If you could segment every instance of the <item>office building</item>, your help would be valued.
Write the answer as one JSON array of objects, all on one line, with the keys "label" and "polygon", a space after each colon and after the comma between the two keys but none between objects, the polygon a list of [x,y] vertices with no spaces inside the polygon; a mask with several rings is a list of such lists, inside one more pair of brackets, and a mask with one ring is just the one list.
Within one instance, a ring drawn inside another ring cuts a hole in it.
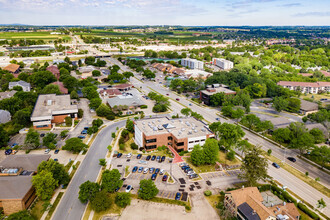
[{"label": "office building", "polygon": [[220,58],[217,58],[213,59],[213,64],[219,67],[224,70],[228,70],[232,69],[234,65],[232,61],[231,63],[231,61]]},{"label": "office building", "polygon": [[181,60],[181,65],[186,67],[190,69],[204,69],[204,63],[201,61],[199,61],[195,59],[186,58]]}]

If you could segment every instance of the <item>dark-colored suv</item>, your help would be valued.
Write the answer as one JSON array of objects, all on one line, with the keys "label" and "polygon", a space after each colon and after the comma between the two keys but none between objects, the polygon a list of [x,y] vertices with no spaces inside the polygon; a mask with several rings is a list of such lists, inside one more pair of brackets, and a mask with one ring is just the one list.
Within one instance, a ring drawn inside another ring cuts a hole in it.
[{"label": "dark-colored suv", "polygon": [[296,159],[293,157],[288,157],[287,159],[291,161],[292,162],[296,162]]},{"label": "dark-colored suv", "polygon": [[156,158],[155,154],[154,157],[153,155],[151,159],[153,162]]},{"label": "dark-colored suv", "polygon": [[152,158],[151,157],[149,154],[146,158],[147,162],[148,161]]}]

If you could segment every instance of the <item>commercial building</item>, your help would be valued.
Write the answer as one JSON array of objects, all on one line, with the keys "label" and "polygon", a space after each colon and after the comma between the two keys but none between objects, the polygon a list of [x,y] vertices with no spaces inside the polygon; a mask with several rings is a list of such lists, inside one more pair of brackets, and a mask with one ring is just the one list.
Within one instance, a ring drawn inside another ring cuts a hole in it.
[{"label": "commercial building", "polygon": [[171,146],[177,151],[192,151],[194,146],[198,144],[203,146],[207,138],[212,138],[215,136],[205,123],[196,119],[192,117],[184,118],[179,118],[171,119],[167,117],[160,117],[158,118],[147,118],[134,121],[135,139],[136,144],[141,148],[143,148],[148,151],[149,150],[155,150],[157,147],[165,145],[166,146]]},{"label": "commercial building", "polygon": [[16,86],[20,86],[24,92],[29,92],[31,88],[31,87],[30,83],[28,83],[24,81],[20,80],[21,81],[13,82],[9,82],[9,89],[13,89]]},{"label": "commercial building", "polygon": [[281,81],[276,84],[278,85],[291,90],[300,91],[303,93],[308,93],[317,94],[323,92],[330,92],[330,82],[303,82],[285,81]]},{"label": "commercial building", "polygon": [[48,129],[52,127],[51,125],[52,123],[57,124],[65,122],[65,117],[77,118],[78,109],[77,105],[72,105],[71,102],[70,95],[42,94],[44,95],[39,95],[32,114],[31,116],[31,120],[35,129]]},{"label": "commercial building", "polygon": [[186,58],[181,60],[181,65],[189,68],[190,69],[204,69],[204,63],[201,61],[199,61],[195,59]]},{"label": "commercial building", "polygon": [[306,115],[317,112],[318,110],[318,104],[313,102],[308,101],[301,99],[300,98],[301,103],[299,112],[304,115]]},{"label": "commercial building", "polygon": [[213,75],[212,73],[204,71],[204,70],[197,69],[194,69],[190,70],[186,70],[184,74],[182,75],[185,76],[187,78],[193,78],[195,79],[200,78],[204,79],[204,80]]},{"label": "commercial building", "polygon": [[212,85],[208,85],[206,89],[207,90],[201,90],[200,93],[200,99],[204,104],[209,105],[210,105],[210,97],[215,94],[218,93],[223,93],[226,95],[230,95],[230,94],[234,95],[237,93],[234,91],[230,90],[228,86],[221,84],[214,84]]},{"label": "commercial building", "polygon": [[264,199],[257,187],[248,187],[240,189],[231,191],[225,193],[224,205],[226,209],[231,212],[231,214],[239,219],[246,220],[294,220],[299,219],[300,215],[298,210],[293,203],[286,203],[281,201],[277,199],[275,199],[281,203],[273,204],[275,203],[270,204],[264,201]]},{"label": "commercial building", "polygon": [[104,98],[111,98],[115,97],[119,95],[122,95],[122,92],[117,89],[103,89],[99,91],[100,96]]},{"label": "commercial building", "polygon": [[10,121],[11,119],[11,115],[9,111],[5,110],[0,110],[0,124],[6,123]]},{"label": "commercial building", "polygon": [[32,185],[32,177],[37,171],[38,165],[43,161],[47,161],[50,157],[50,155],[45,155],[31,154],[25,155],[10,155],[5,158],[0,164],[0,208],[3,208],[4,214],[7,215],[27,209],[32,203],[36,196],[34,187]]},{"label": "commercial building", "polygon": [[228,70],[232,69],[234,65],[232,61],[231,63],[231,61],[220,58],[214,58],[213,60],[213,64],[219,67],[224,70]]},{"label": "commercial building", "polygon": [[124,93],[121,95],[119,95],[115,97],[107,99],[107,102],[110,107],[113,108],[116,106],[127,106],[129,110],[130,109],[136,108],[146,104],[138,97],[134,94],[130,93]]}]

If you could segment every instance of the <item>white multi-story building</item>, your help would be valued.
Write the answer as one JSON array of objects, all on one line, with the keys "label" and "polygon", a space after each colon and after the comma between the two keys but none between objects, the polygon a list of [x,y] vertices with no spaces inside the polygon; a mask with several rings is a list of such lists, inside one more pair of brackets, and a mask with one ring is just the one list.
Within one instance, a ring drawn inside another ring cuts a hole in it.
[{"label": "white multi-story building", "polygon": [[231,61],[220,58],[216,58],[213,60],[213,64],[219,67],[224,70],[228,70],[233,68],[234,65],[232,61],[231,63]]},{"label": "white multi-story building", "polygon": [[181,65],[189,68],[190,69],[204,69],[204,63],[201,61],[199,61],[195,59],[186,58],[181,60]]},{"label": "white multi-story building", "polygon": [[317,94],[320,92],[330,92],[330,82],[303,82],[285,81],[281,81],[276,84],[278,85],[288,89],[297,91],[297,90],[303,93],[310,93]]}]

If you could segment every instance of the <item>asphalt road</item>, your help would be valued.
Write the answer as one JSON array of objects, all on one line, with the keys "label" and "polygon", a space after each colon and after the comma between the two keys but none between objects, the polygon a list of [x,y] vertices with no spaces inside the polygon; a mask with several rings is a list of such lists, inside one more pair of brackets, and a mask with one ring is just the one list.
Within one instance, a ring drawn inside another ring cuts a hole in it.
[{"label": "asphalt road", "polygon": [[111,133],[116,131],[116,127],[123,127],[127,121],[124,120],[110,125],[103,129],[101,131],[96,138],[90,148],[85,158],[79,167],[75,175],[67,189],[57,208],[52,220],[80,220],[85,210],[86,204],[81,203],[78,199],[79,186],[83,183],[88,180],[94,182],[96,181],[99,171],[102,168],[99,164],[99,158],[105,158],[107,151],[107,147],[112,141]]}]

